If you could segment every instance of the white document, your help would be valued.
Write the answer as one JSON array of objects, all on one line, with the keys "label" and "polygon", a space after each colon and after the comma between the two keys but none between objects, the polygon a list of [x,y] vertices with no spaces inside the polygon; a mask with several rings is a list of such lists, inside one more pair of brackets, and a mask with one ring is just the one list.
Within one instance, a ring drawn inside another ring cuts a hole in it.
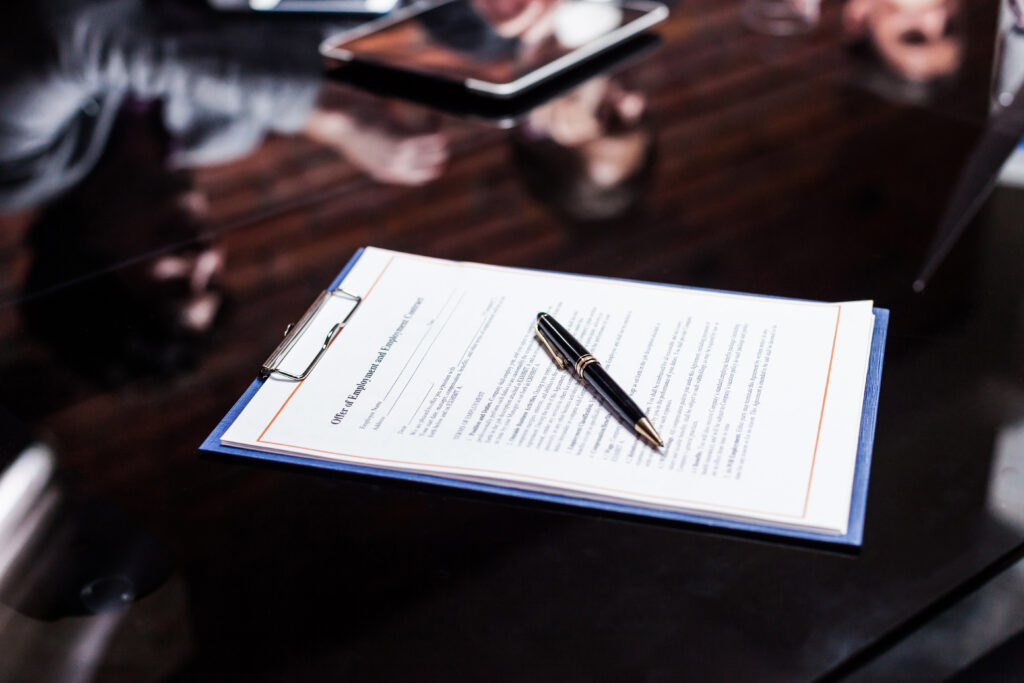
[{"label": "white document", "polygon": [[[363,301],[305,382],[268,379],[221,439],[225,445],[454,478],[836,534],[847,530],[873,320],[871,302],[814,303],[446,261],[368,248],[344,280],[343,289],[363,295]],[[559,371],[534,336],[536,314],[548,311],[586,347],[644,411],[666,442],[658,450],[644,443],[570,372]],[[322,312],[287,360],[301,370],[334,322],[345,317],[353,303],[338,296]]]}]

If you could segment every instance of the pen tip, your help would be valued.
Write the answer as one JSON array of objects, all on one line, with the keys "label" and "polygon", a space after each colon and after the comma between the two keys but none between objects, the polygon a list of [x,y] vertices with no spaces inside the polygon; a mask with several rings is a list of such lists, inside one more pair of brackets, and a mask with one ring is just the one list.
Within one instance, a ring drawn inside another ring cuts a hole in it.
[{"label": "pen tip", "polygon": [[643,438],[656,447],[660,447],[664,446],[664,442],[658,433],[650,422],[648,418],[642,417],[635,425],[635,429]]},{"label": "pen tip", "polygon": [[547,314],[544,312],[539,312],[537,315],[537,320],[539,320],[545,316]]}]

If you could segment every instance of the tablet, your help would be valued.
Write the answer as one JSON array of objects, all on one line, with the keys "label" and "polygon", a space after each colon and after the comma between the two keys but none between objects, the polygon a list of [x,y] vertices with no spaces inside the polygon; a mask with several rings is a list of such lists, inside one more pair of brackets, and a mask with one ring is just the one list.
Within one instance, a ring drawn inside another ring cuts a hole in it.
[{"label": "tablet", "polygon": [[365,63],[457,83],[474,92],[494,97],[513,97],[626,40],[664,20],[668,15],[667,6],[646,0],[450,0],[446,2],[414,5],[329,38],[321,44],[321,54],[332,59]]},{"label": "tablet", "polygon": [[337,68],[328,70],[325,75],[329,79],[390,99],[395,98],[418,104],[435,111],[502,129],[513,129],[534,109],[567,94],[595,76],[602,75],[613,75],[648,57],[660,47],[662,41],[655,33],[645,32],[631,38],[587,60],[575,68],[568,69],[514,96],[504,97],[483,96],[453,81],[446,81],[360,62],[344,62]]}]

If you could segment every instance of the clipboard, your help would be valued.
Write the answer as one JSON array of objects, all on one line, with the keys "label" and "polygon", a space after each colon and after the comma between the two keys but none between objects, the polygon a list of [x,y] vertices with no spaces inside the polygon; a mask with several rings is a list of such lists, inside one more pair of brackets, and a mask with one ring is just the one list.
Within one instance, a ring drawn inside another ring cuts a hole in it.
[{"label": "clipboard", "polygon": [[[341,284],[365,251],[361,248],[353,256],[325,291],[321,293],[298,322],[287,328],[284,339],[260,367],[257,377],[201,444],[199,451],[222,456],[237,457],[291,466],[301,466],[500,496],[584,509],[639,520],[659,520],[766,538],[779,538],[816,545],[855,549],[862,545],[870,473],[889,314],[887,309],[873,307],[874,322],[865,387],[847,533],[840,536],[824,533],[719,518],[560,494],[555,494],[463,480],[326,460],[313,459],[222,445],[221,437],[269,377],[276,375],[291,381],[300,381],[314,371],[317,363],[331,342],[362,302],[361,295],[341,289]],[[300,374],[281,370],[281,364],[330,297],[343,297],[353,302],[353,306],[344,317],[333,324],[327,337]],[[642,283],[670,287],[682,286],[657,283]]]}]

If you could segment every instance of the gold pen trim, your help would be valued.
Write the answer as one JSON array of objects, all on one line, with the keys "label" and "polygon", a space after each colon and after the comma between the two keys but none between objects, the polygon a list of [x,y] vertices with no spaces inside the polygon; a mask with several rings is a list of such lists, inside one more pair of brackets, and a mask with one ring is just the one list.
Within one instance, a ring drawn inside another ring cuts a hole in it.
[{"label": "gold pen trim", "polygon": [[578,376],[582,379],[584,369],[591,364],[599,362],[591,354],[585,354],[575,363],[575,370]]}]

